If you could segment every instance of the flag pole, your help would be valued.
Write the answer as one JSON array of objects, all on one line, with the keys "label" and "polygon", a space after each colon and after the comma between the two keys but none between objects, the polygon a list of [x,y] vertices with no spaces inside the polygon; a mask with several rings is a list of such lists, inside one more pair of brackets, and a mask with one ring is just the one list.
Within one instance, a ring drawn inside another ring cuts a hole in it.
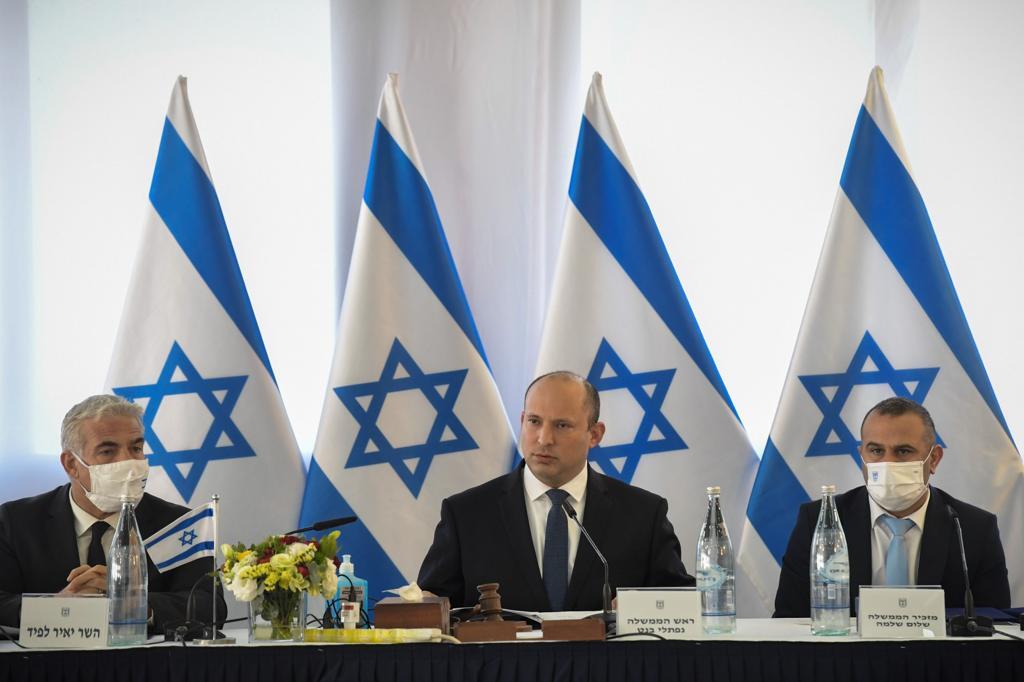
[{"label": "flag pole", "polygon": [[214,541],[213,562],[214,569],[212,575],[212,614],[210,626],[209,639],[195,640],[198,645],[228,645],[235,644],[235,638],[223,637],[218,639],[217,618],[217,601],[216,597],[218,585],[217,564],[217,553],[219,546],[219,507],[220,495],[215,493],[211,495],[211,505],[213,513],[213,537]]},{"label": "flag pole", "polygon": [[211,627],[211,639],[217,639],[217,602],[216,598],[217,588],[217,553],[219,546],[219,504],[220,498],[219,494],[215,493],[211,495],[211,502],[213,511],[214,544],[213,553],[212,596],[211,605],[212,610]]}]

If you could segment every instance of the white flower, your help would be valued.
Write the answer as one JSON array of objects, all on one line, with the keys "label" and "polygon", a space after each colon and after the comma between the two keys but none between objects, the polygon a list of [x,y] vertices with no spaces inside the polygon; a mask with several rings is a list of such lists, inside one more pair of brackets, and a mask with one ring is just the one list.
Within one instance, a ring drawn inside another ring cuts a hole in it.
[{"label": "white flower", "polygon": [[320,587],[322,595],[327,599],[333,599],[337,589],[338,577],[333,563],[329,562],[329,568],[324,571]]},{"label": "white flower", "polygon": [[252,578],[247,578],[237,577],[227,586],[237,600],[245,602],[251,601],[257,596],[259,589],[259,585],[257,580]]},{"label": "white flower", "polygon": [[292,556],[296,556],[304,552],[310,545],[306,543],[296,542],[287,546],[287,552]]}]

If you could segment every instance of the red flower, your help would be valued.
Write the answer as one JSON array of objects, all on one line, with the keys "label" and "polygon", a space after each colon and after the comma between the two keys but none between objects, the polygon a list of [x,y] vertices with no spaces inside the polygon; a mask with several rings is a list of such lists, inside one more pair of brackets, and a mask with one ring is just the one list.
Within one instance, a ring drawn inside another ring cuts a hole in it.
[{"label": "red flower", "polygon": [[297,567],[297,569],[298,573],[302,575],[303,577],[308,578],[309,574],[309,569],[305,566],[301,566],[301,565]]},{"label": "red flower", "polygon": [[293,535],[286,535],[281,538],[282,544],[287,545],[302,541],[302,539]]}]

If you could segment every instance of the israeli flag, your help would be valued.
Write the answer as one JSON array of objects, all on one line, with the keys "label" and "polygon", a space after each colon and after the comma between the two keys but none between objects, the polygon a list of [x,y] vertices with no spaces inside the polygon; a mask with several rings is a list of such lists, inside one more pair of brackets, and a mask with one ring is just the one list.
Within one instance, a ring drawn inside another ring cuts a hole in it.
[{"label": "israeli flag", "polygon": [[599,391],[606,434],[601,444],[590,451],[590,462],[598,471],[666,497],[670,518],[681,541],[684,564],[692,570],[697,539],[706,513],[705,486],[721,486],[725,517],[735,544],[757,458],[704,339],[643,194],[607,104],[600,73],[595,73],[586,99],[569,190],[563,234],[539,355],[537,375],[566,368],[588,378]]},{"label": "israeli flag", "polygon": [[216,534],[214,517],[215,509],[213,503],[207,503],[189,512],[158,531],[143,542],[146,551],[158,570],[162,573],[202,557],[215,557]]},{"label": "israeli flag", "polygon": [[188,506],[206,501],[215,493],[222,495],[220,530],[230,542],[253,542],[295,526],[304,480],[304,469],[230,239],[187,96],[185,77],[179,77],[172,92],[151,186],[148,216],[131,280],[106,383],[107,389],[143,406],[147,454],[151,470],[146,489],[161,498]]},{"label": "israeli flag", "polygon": [[[933,417],[945,455],[931,482],[959,499],[997,514],[1007,558],[1024,557],[1024,464],[1010,434],[960,304],[908,160],[883,83],[882,72],[877,66],[870,75],[866,96],[857,119],[825,241],[779,405],[751,495],[740,561],[757,585],[764,608],[772,609],[782,559],[800,504],[819,496],[820,485],[835,483],[840,491],[864,484],[858,450],[860,422],[868,409],[887,396],[903,396],[923,404]],[[1024,603],[1024,576],[1018,562],[1009,561],[1013,603]]]},{"label": "israeli flag", "polygon": [[352,513],[360,520],[342,531],[341,550],[352,555],[357,575],[372,577],[371,594],[414,581],[432,537],[443,498],[508,471],[515,447],[512,432],[484,353],[399,96],[397,75],[389,74],[383,88],[345,294],[338,325],[337,342],[301,513],[301,526]]}]

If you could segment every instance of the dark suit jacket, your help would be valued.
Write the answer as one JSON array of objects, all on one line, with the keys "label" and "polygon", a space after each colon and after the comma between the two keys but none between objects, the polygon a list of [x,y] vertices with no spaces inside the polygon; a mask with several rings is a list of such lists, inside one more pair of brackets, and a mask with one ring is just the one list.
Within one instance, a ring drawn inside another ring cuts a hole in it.
[{"label": "dark suit jacket", "polygon": [[[955,499],[939,489],[932,487],[921,539],[916,585],[941,585],[944,590],[946,608],[963,607],[965,589],[961,559],[954,526],[946,509],[947,504],[954,508],[960,517],[971,585],[976,605],[1003,608],[1010,607],[1010,593],[1005,559],[995,515]],[[810,613],[810,550],[821,504],[819,500],[801,506],[783,561],[775,603],[775,617],[808,617]],[[861,585],[871,585],[872,573],[870,506],[867,489],[862,486],[835,497],[835,501],[847,541],[850,561],[852,612]]]},{"label": "dark suit jacket", "polygon": [[[450,598],[453,607],[475,605],[478,601],[477,584],[499,582],[503,608],[530,611],[551,610],[540,572],[528,521],[521,464],[515,471],[444,500],[434,540],[419,571],[418,584],[424,589]],[[667,502],[664,498],[589,470],[582,523],[609,562],[611,587],[670,586],[694,586],[694,578],[687,574],[680,557],[680,545],[667,518]],[[565,610],[598,610],[602,609],[603,567],[585,538],[581,536],[566,597]]]},{"label": "dark suit jacket", "polygon": [[[72,510],[68,499],[70,483],[40,495],[0,504],[0,624],[17,627],[20,622],[21,599],[22,593],[57,593],[67,586],[67,577],[71,570],[80,565]],[[153,611],[153,632],[161,633],[169,622],[184,621],[188,594],[197,580],[214,569],[213,559],[207,556],[161,574],[147,556],[149,604]],[[145,493],[135,510],[141,537],[145,539],[189,510]],[[207,621],[212,613],[212,594],[211,579],[200,581],[195,591],[193,619]],[[221,618],[227,612],[222,594],[217,591],[218,609]]]}]

